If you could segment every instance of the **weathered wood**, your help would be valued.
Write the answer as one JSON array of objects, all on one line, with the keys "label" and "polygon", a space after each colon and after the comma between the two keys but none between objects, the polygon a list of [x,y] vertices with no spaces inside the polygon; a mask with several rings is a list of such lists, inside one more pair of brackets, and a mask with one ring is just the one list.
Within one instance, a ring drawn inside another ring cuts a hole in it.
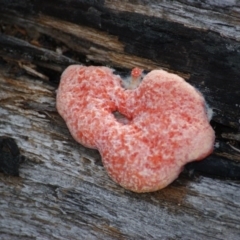
[{"label": "weathered wood", "polygon": [[[197,1],[175,1],[171,4],[163,1],[152,0],[147,2],[143,1],[69,1],[64,0],[58,1],[44,1],[40,3],[34,0],[31,5],[17,1],[6,2],[2,0],[0,19],[5,25],[14,24],[27,29],[28,35],[27,40],[37,40],[45,36],[51,37],[56,46],[60,43],[60,48],[67,48],[73,55],[77,53],[81,61],[102,64],[124,69],[136,66],[142,67],[147,70],[160,67],[178,73],[202,91],[206,96],[208,102],[214,110],[214,120],[219,123],[239,129],[240,109],[239,105],[240,93],[235,89],[240,89],[240,83],[239,79],[240,71],[238,67],[240,63],[239,24],[240,20],[239,13],[240,6],[238,1],[220,1],[212,3],[208,1],[201,3]],[[29,60],[38,66],[46,68],[57,68],[55,64],[46,64],[46,59],[39,59],[34,50]],[[9,51],[13,51],[12,47],[4,46],[5,53],[9,58]],[[25,48],[19,48],[17,52],[24,58]],[[59,64],[58,71],[66,65]]]},{"label": "weathered wood", "polygon": [[[205,96],[207,101],[214,110],[213,124],[217,130],[218,145],[223,146],[216,151],[219,156],[238,161],[239,157],[234,155],[240,146],[238,140],[225,137],[236,133],[240,127],[240,110],[239,106],[240,92],[235,89],[240,89],[240,69],[236,67],[240,64],[240,47],[237,31],[235,35],[232,34],[233,23],[237,23],[238,15],[232,13],[239,11],[239,4],[218,2],[218,5],[203,3],[199,9],[199,3],[188,3],[188,1],[175,2],[167,12],[167,4],[151,1],[143,8],[143,2],[130,3],[124,0],[119,6],[118,1],[93,2],[79,1],[66,7],[67,3],[63,0],[61,5],[53,8],[55,2],[47,2],[43,5],[33,4],[31,8],[16,1],[4,5],[0,19],[4,24],[5,34],[0,35],[0,42],[3,47],[1,51],[2,57],[9,62],[16,62],[31,74],[38,75],[42,72],[42,78],[58,81],[60,73],[67,65],[80,62],[72,51],[79,53],[81,61],[104,64],[123,69],[139,66],[147,70],[160,67],[178,73],[199,89]],[[56,43],[50,48],[42,39],[47,36]],[[173,12],[180,8],[182,9],[181,16],[187,15],[185,20]],[[8,27],[14,24],[22,28],[14,31]],[[71,58],[63,55],[64,50],[70,52]],[[21,35],[21,40],[7,34]],[[37,42],[39,46],[35,46],[28,42]],[[203,11],[208,17],[207,19],[201,15]],[[234,28],[239,30],[239,23]],[[202,17],[202,22],[196,21]],[[54,52],[58,48],[61,52]],[[23,12],[29,15],[22,16]],[[28,63],[34,66],[29,68]],[[43,14],[51,14],[51,17]],[[64,9],[66,14],[62,15]],[[192,17],[194,12],[196,18]],[[232,14],[226,16],[227,12]],[[14,2],[14,7],[10,8]],[[223,34],[227,33],[227,37]]]},{"label": "weathered wood", "polygon": [[10,177],[0,173],[0,215],[0,239],[145,239],[236,239],[240,238],[239,223],[240,217],[238,213],[240,206],[239,182],[220,180],[203,177],[189,177],[185,174],[167,188],[155,193],[137,194],[126,191],[110,180],[101,164],[100,156],[97,151],[87,149],[76,143],[70,135],[63,121],[55,110],[55,88],[48,83],[25,77],[15,79],[3,72],[0,76],[0,129],[1,135],[13,136],[26,159],[20,168],[20,177]]},{"label": "weathered wood", "polygon": [[9,36],[4,34],[0,34],[0,41],[1,45],[10,50],[12,50],[8,52],[4,52],[2,48],[0,52],[4,59],[18,62],[30,62],[34,63],[36,60],[36,65],[42,66],[40,65],[46,66],[48,63],[48,68],[61,72],[66,66],[73,64],[78,64],[80,63],[69,58],[59,54],[54,51],[38,47],[32,45],[26,41],[21,40],[15,37]]},{"label": "weathered wood", "polygon": [[[0,239],[205,239],[240,239],[239,211],[240,203],[239,185],[240,173],[239,135],[240,123],[240,70],[239,66],[240,62],[240,5],[238,1],[191,1],[187,0],[175,1],[126,1],[87,1],[83,0],[73,1],[35,1],[0,0],[0,135],[15,139],[25,160],[20,166],[19,177],[13,177],[0,174]],[[96,151],[84,148],[73,140],[55,108],[55,93],[61,72],[67,66],[74,63],[109,65],[116,68],[118,73],[125,74],[135,65],[148,70],[159,68],[178,73],[203,93],[214,112],[212,124],[217,136],[214,153],[202,162],[189,164],[183,174],[170,186],[158,192],[145,194],[137,194],[126,191],[110,180],[102,166],[100,154]],[[195,175],[195,170],[204,175]]]}]

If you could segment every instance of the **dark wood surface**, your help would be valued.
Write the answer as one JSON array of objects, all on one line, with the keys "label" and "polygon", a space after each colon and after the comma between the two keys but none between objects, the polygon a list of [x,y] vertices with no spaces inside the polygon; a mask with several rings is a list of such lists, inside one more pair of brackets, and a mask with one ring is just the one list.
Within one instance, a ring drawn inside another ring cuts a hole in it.
[{"label": "dark wood surface", "polygon": [[[12,1],[0,0],[0,136],[14,138],[22,156],[18,177],[0,173],[0,239],[236,239],[240,238],[240,195],[239,191],[240,169],[240,67],[240,5],[238,1],[218,1],[211,4],[210,1],[147,1],[40,1]],[[68,131],[65,124],[56,111],[55,106],[55,94],[61,73],[66,66],[76,63],[90,65],[105,65],[113,67],[121,75],[127,75],[131,68],[137,66],[149,71],[156,68],[162,68],[180,75],[202,92],[214,113],[211,123],[217,133],[214,153],[202,162],[189,164],[175,182],[161,191],[145,194],[137,194],[124,190],[109,179],[102,165],[100,156],[97,151],[85,148],[74,141]]]}]

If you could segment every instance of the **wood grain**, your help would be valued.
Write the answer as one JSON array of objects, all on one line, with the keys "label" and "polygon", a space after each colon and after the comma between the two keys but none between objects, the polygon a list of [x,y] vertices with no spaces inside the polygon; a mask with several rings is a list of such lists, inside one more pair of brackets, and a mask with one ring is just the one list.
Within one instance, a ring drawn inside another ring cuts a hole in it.
[{"label": "wood grain", "polygon": [[[43,5],[34,0],[31,7],[26,3],[21,5],[18,1],[4,2],[0,11],[0,20],[7,26],[14,24],[26,29],[27,35],[24,40],[31,41],[48,37],[54,42],[55,48],[39,44],[46,53],[40,56],[35,49],[23,47],[14,50],[13,45],[7,45],[1,40],[4,36],[0,37],[0,40],[4,47],[2,55],[13,60],[21,58],[26,61],[30,61],[53,76],[55,72],[60,72],[71,62],[89,64],[97,64],[106,65],[123,70],[128,70],[136,66],[149,70],[157,68],[162,68],[180,75],[203,92],[208,102],[214,111],[214,121],[238,129],[240,125],[240,105],[238,99],[240,99],[240,92],[236,90],[240,88],[239,76],[240,72],[238,66],[240,62],[240,47],[238,34],[240,26],[238,13],[240,8],[238,1],[222,1],[211,3],[207,1],[203,3],[188,1],[176,1],[170,6],[164,1],[149,1],[147,5],[145,1],[121,1],[120,6],[118,1],[70,1],[62,0],[60,1],[44,1]],[[56,51],[56,45],[61,49],[67,49],[68,54],[74,59],[63,62],[56,58],[57,62],[45,56],[54,55],[46,50]]]},{"label": "wood grain", "polygon": [[1,235],[1,239],[98,239],[180,239],[205,239],[238,239],[239,235],[239,215],[236,210],[240,208],[239,182],[208,178],[201,176],[190,177],[183,173],[179,179],[162,191],[148,194],[137,194],[126,191],[110,180],[101,163],[100,157],[97,151],[84,148],[72,139],[63,121],[55,110],[55,88],[48,83],[35,80],[25,76],[17,79],[8,76],[3,72],[0,78],[0,113],[1,117],[0,124],[1,135],[14,137],[23,155],[26,159],[19,169],[20,177],[11,177],[0,174]]},{"label": "wood grain", "polygon": [[[240,6],[238,1],[193,1],[185,0],[168,2],[151,0],[125,1],[68,1],[64,0],[42,1],[13,1],[0,0],[0,132],[1,136],[14,138],[25,161],[20,165],[19,177],[10,176],[0,173],[0,239],[231,239],[240,239],[239,221],[240,197],[239,189],[240,171],[239,137],[240,120],[240,71],[238,67],[240,63],[240,20]],[[61,72],[68,64],[106,65],[116,68],[116,72],[124,76],[135,66],[141,67],[148,71],[155,68],[162,68],[179,74],[203,93],[215,113],[211,123],[216,133],[216,141],[214,153],[202,162],[190,164],[175,182],[163,190],[154,193],[136,194],[125,190],[110,180],[102,165],[101,157],[97,151],[85,148],[74,141],[55,107],[55,95]]]}]

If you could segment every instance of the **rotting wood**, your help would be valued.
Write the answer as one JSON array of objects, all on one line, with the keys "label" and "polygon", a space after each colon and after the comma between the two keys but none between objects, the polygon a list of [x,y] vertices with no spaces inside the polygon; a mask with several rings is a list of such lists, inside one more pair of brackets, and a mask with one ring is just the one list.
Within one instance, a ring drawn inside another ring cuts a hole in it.
[{"label": "rotting wood", "polygon": [[16,79],[8,75],[2,70],[0,77],[0,127],[1,135],[13,136],[26,160],[20,165],[20,177],[10,177],[0,173],[0,203],[1,209],[0,228],[0,238],[5,239],[87,239],[170,239],[193,239],[236,239],[240,237],[239,228],[239,222],[240,218],[236,211],[240,206],[239,183],[232,180],[222,180],[203,177],[190,177],[186,174],[182,174],[175,182],[168,187],[158,192],[145,194],[136,194],[125,190],[114,183],[107,175],[101,163],[100,157],[97,151],[84,148],[72,139],[63,121],[55,110],[55,88],[47,82],[43,82],[24,76]]},{"label": "rotting wood", "polygon": [[[240,47],[238,34],[240,26],[238,13],[240,8],[238,1],[221,1],[217,3],[184,1],[174,1],[170,6],[163,1],[148,1],[147,5],[145,1],[121,1],[120,6],[118,1],[79,1],[75,2],[62,0],[61,4],[55,1],[44,1],[44,5],[34,1],[31,6],[14,1],[2,5],[0,19],[7,27],[11,23],[37,33],[31,33],[30,37],[50,37],[56,44],[67,48],[72,54],[76,54],[81,62],[88,64],[101,64],[123,69],[129,69],[135,66],[142,67],[147,70],[159,67],[177,73],[201,90],[206,97],[207,101],[214,110],[214,121],[238,129],[240,116],[240,105],[238,101],[240,94],[236,89],[240,89],[240,83],[239,79],[240,71],[237,67],[240,63]],[[36,59],[35,52],[29,60],[47,71],[53,64],[49,64],[43,59]],[[2,55],[9,54],[7,45]],[[24,48],[19,48],[19,52],[24,56]],[[75,55],[75,62],[79,61]],[[62,69],[65,65],[57,69]]]},{"label": "rotting wood", "polygon": [[[25,2],[0,0],[1,45],[0,50],[0,116],[0,127],[1,135],[14,138],[26,159],[20,168],[20,178],[15,178],[0,174],[0,201],[1,207],[0,238],[7,239],[81,239],[133,239],[240,239],[238,210],[240,206],[239,198],[239,177],[239,156],[240,102],[240,75],[239,12],[240,6],[238,1],[171,1],[171,5],[166,1],[84,1],[37,1]],[[126,191],[112,182],[106,174],[101,163],[101,159],[97,151],[84,148],[73,140],[55,108],[55,92],[60,74],[65,67],[71,63],[102,64],[117,68],[117,73],[126,74],[134,65],[149,70],[160,67],[179,74],[196,87],[204,94],[214,112],[212,124],[217,136],[214,153],[204,161],[188,165],[185,172],[173,184],[159,192],[147,194],[136,194]],[[36,73],[34,78],[26,75],[20,66],[28,66],[49,78],[48,83]],[[196,170],[203,174],[217,177],[208,178],[193,174]]]}]

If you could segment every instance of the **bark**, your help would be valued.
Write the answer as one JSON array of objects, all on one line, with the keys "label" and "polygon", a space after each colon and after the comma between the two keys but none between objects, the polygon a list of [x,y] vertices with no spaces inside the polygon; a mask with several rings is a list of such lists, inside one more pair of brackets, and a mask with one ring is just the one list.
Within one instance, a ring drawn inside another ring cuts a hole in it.
[{"label": "bark", "polygon": [[[207,239],[240,239],[238,210],[240,206],[239,180],[240,176],[240,132],[240,80],[240,42],[240,5],[238,1],[192,1],[188,0],[176,1],[85,1],[14,1],[0,0],[0,134],[0,168],[4,173],[0,173],[0,239]],[[216,133],[216,141],[214,153],[203,161],[187,165],[185,170],[175,182],[161,191],[145,194],[136,194],[123,189],[110,180],[102,165],[100,156],[97,151],[85,148],[74,141],[65,124],[56,111],[55,106],[55,93],[61,72],[70,64],[107,65],[115,68],[121,75],[126,75],[132,67],[139,66],[147,71],[157,68],[162,68],[180,75],[202,92],[214,112],[212,123]],[[16,174],[16,168],[11,172],[4,164],[9,157],[13,163],[20,164],[19,176],[10,176],[5,173]],[[18,149],[10,139],[15,139]]]}]

